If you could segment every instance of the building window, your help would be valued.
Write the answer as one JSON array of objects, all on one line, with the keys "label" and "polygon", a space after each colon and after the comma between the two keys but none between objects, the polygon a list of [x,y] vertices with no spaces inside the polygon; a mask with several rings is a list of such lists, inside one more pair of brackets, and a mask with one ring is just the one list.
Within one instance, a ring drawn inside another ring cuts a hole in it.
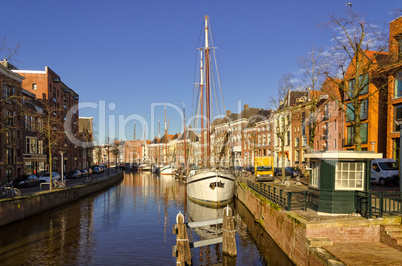
[{"label": "building window", "polygon": [[[398,105],[400,106],[395,106],[394,109],[394,116],[395,120],[401,122],[402,120],[402,105]],[[394,132],[396,132],[400,131],[400,126],[395,124],[395,128]]]},{"label": "building window", "polygon": [[393,139],[393,159],[394,159],[398,162],[399,162],[400,152],[400,140],[399,138],[397,139]]},{"label": "building window", "polygon": [[362,190],[363,188],[364,163],[337,162],[335,170],[335,190]]},{"label": "building window", "polygon": [[286,146],[289,146],[290,144],[290,131],[287,131],[286,134]]},{"label": "building window", "polygon": [[307,137],[305,136],[303,137],[302,138],[302,146],[305,147],[307,146]]},{"label": "building window", "polygon": [[37,139],[35,138],[30,137],[26,137],[26,153],[29,154],[36,154],[37,152]]},{"label": "building window", "polygon": [[305,112],[302,112],[302,122],[301,120],[302,124],[302,134],[303,136],[306,135],[305,128]]},{"label": "building window", "polygon": [[295,163],[298,164],[299,163],[300,155],[300,150],[296,150],[295,157]]},{"label": "building window", "polygon": [[32,85],[32,90],[37,90],[37,85],[38,84],[34,83]]},{"label": "building window", "polygon": [[368,139],[368,123],[363,123],[365,124],[361,124],[360,133],[362,143],[367,143]]},{"label": "building window", "polygon": [[311,172],[310,186],[319,187],[320,168],[320,164],[319,163],[311,162],[312,174]]},{"label": "building window", "polygon": [[395,83],[394,87],[395,85],[394,96],[395,98],[402,97],[402,72],[401,72],[397,73],[397,74],[395,78]]},{"label": "building window", "polygon": [[[364,99],[360,104],[360,118],[361,120],[365,120],[368,119],[368,99]],[[347,115],[347,120],[350,121],[354,121],[355,119],[354,106],[351,104],[353,103],[349,103],[348,102],[346,111]]]},{"label": "building window", "polygon": [[352,126],[348,126],[347,129],[347,145],[353,145],[354,141],[354,127]]},{"label": "building window", "polygon": [[300,145],[300,140],[301,139],[297,138],[295,140],[295,147],[299,147]]},{"label": "building window", "polygon": [[361,90],[360,95],[363,94],[368,93],[369,81],[369,79],[368,74],[364,74],[366,75],[360,75],[359,80]]},{"label": "building window", "polygon": [[38,142],[38,154],[44,154],[43,151],[43,142],[44,141],[40,140]]}]

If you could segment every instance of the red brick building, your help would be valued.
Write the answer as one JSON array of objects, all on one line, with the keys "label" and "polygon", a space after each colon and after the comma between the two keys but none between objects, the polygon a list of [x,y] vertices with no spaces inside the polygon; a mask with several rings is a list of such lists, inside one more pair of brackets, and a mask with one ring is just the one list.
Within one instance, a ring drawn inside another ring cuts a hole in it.
[{"label": "red brick building", "polygon": [[23,153],[24,141],[22,129],[23,129],[23,118],[21,110],[19,107],[22,100],[22,82],[24,78],[20,75],[13,72],[7,67],[7,62],[1,62],[0,67],[0,88],[1,92],[0,97],[0,159],[0,182],[3,184],[10,182],[16,177],[23,174]]},{"label": "red brick building", "polygon": [[[75,106],[78,107],[79,97],[77,93],[62,82],[60,76],[48,67],[43,71],[17,70],[13,70],[13,72],[24,77],[22,84],[23,89],[36,95],[37,100],[42,100],[43,103],[46,104],[47,108],[53,112],[54,116],[60,119],[60,124],[64,123],[67,119],[68,112],[71,110],[72,114],[72,120],[70,125],[73,136],[79,140],[78,114],[78,109],[71,109]],[[64,151],[63,161],[63,170],[67,172],[73,170],[85,168],[82,158],[83,148],[79,145],[72,143],[66,136],[65,138],[64,145],[59,145],[52,154],[52,169],[60,173],[62,171],[60,151]],[[48,162],[45,166],[46,172],[49,168]],[[47,146],[46,141],[44,146]]]}]

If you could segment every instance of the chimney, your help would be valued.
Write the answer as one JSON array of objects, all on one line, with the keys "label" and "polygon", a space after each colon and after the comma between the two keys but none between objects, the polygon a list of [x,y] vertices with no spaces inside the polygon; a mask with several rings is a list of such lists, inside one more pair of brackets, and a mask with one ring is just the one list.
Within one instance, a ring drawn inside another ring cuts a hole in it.
[{"label": "chimney", "polygon": [[230,115],[231,113],[230,109],[229,111],[228,109],[226,112],[226,115]]},{"label": "chimney", "polygon": [[249,105],[248,104],[244,104],[244,110],[248,110],[249,109]]}]

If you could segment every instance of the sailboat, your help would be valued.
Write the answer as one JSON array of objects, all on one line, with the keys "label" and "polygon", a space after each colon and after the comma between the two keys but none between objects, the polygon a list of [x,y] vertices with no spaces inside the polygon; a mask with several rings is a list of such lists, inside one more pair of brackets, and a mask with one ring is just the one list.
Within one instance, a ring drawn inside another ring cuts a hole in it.
[{"label": "sailboat", "polygon": [[[204,19],[205,29],[204,27],[205,46],[200,49],[200,81],[198,90],[200,111],[199,115],[202,117],[201,122],[201,154],[202,168],[198,170],[192,170],[187,179],[187,195],[190,200],[199,203],[212,206],[221,206],[231,202],[234,196],[235,182],[235,177],[230,170],[211,166],[211,140],[210,136],[211,128],[211,84],[214,84],[210,68],[213,61],[210,58],[212,47],[209,46],[210,39],[213,40],[209,33],[209,17],[205,15]],[[204,131],[206,134],[206,157],[204,153]],[[203,120],[206,120],[206,127],[204,128]],[[204,107],[206,112],[204,113]]]}]

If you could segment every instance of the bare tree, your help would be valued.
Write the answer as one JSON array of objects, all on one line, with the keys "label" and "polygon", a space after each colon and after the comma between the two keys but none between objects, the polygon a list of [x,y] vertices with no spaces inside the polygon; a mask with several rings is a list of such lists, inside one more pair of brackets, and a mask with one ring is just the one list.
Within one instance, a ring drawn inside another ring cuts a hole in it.
[{"label": "bare tree", "polygon": [[48,159],[50,178],[50,184],[52,184],[53,160],[53,155],[58,151],[65,151],[66,136],[64,132],[64,124],[62,120],[58,116],[62,111],[61,109],[57,109],[46,101],[41,100],[41,107],[43,108],[42,112],[39,112],[37,117],[38,125],[38,131],[41,135],[40,137],[46,140],[45,147],[48,151]]},{"label": "bare tree", "polygon": [[302,74],[303,78],[303,86],[305,89],[306,94],[305,105],[309,110],[308,120],[306,118],[306,123],[309,130],[309,145],[310,149],[314,149],[314,142],[318,126],[322,121],[321,117],[321,113],[319,110],[319,104],[323,98],[323,93],[321,90],[325,78],[326,64],[322,49],[314,50],[314,47],[309,53],[304,56],[298,58],[297,64],[301,69]]},{"label": "bare tree", "polygon": [[[361,136],[361,127],[362,123],[360,114],[363,108],[367,108],[365,105],[369,99],[387,87],[386,82],[376,82],[380,78],[377,71],[379,66],[385,63],[387,57],[385,52],[387,47],[384,33],[378,26],[370,24],[356,14],[351,11],[347,11],[347,17],[332,17],[328,25],[333,30],[334,36],[333,40],[335,44],[331,50],[330,56],[331,68],[325,72],[326,76],[339,87],[339,92],[341,96],[341,101],[338,101],[340,108],[348,121],[352,124],[354,131],[353,139],[356,150],[361,150],[362,139]],[[370,83],[374,85],[369,88]]]},{"label": "bare tree", "polygon": [[279,143],[281,154],[282,176],[284,182],[285,179],[285,146],[289,140],[288,135],[290,132],[291,126],[292,112],[288,102],[286,100],[289,94],[294,87],[292,80],[294,75],[287,73],[282,75],[278,82],[278,91],[277,97],[271,97],[271,101],[272,109],[275,110],[274,115],[274,121],[275,119],[274,128],[274,133],[276,136]]}]

